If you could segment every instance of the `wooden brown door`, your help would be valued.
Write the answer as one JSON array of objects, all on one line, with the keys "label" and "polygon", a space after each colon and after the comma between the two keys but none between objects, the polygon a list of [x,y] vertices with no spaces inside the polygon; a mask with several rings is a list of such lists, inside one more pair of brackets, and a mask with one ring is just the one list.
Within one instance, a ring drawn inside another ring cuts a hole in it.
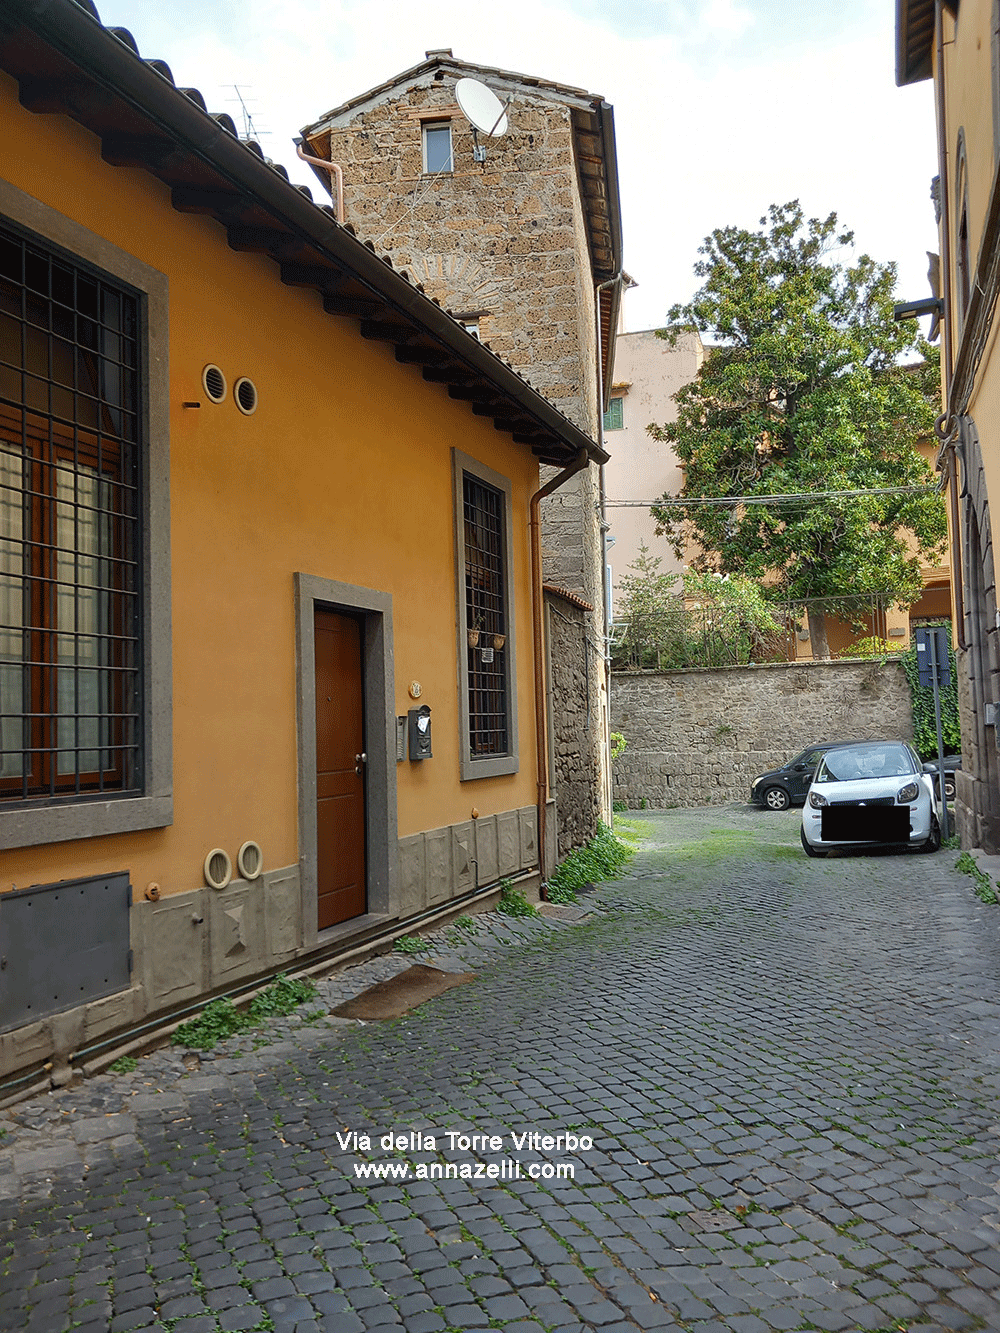
[{"label": "wooden brown door", "polygon": [[361,638],[361,623],[348,616],[318,609],[314,616],[316,703],[318,926],[320,930],[365,913],[366,904],[364,717]]}]

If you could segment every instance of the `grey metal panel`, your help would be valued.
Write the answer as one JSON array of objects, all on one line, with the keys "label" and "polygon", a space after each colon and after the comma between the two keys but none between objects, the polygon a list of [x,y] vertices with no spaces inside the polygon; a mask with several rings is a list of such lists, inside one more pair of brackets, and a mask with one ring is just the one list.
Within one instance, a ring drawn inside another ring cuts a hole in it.
[{"label": "grey metal panel", "polygon": [[129,918],[131,890],[127,871],[15,891],[0,896],[0,1030],[14,1027],[130,987],[130,951]]}]

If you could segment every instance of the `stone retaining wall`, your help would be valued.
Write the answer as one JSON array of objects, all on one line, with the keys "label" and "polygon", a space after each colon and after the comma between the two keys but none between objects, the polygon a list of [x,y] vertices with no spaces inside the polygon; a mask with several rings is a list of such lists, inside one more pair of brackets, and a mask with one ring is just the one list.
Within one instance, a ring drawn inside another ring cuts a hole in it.
[{"label": "stone retaining wall", "polygon": [[549,588],[544,593],[547,620],[550,728],[550,772],[558,813],[558,856],[560,860],[575,848],[585,844],[596,834],[600,811],[601,771],[597,760],[600,715],[594,703],[595,683],[602,664],[595,650],[591,611]]},{"label": "stone retaining wall", "polygon": [[623,732],[629,742],[625,752],[614,764],[614,799],[631,808],[705,805],[747,800],[752,778],[781,764],[812,742],[883,737],[913,738],[913,726],[909,687],[900,664],[839,660],[727,668],[614,673],[612,685],[612,730]]}]

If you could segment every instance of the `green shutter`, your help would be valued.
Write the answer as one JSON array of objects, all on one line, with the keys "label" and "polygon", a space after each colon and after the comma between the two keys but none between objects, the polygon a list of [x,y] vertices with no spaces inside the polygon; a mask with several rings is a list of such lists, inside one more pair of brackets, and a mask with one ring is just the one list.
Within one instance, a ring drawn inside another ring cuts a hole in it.
[{"label": "green shutter", "polygon": [[604,432],[623,429],[623,397],[611,397],[604,415]]}]

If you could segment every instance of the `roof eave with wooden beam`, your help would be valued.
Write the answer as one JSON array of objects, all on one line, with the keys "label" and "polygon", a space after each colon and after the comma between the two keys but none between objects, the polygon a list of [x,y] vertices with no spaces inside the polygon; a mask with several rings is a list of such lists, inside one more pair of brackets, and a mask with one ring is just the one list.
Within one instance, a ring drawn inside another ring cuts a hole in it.
[{"label": "roof eave with wooden beam", "polygon": [[315,205],[307,188],[290,185],[285,169],[267,162],[258,144],[241,142],[229,115],[210,116],[197,89],[178,89],[162,60],[143,61],[129,32],[103,27],[91,0],[5,0],[0,21],[0,67],[19,83],[21,102],[31,111],[65,114],[101,139],[103,157],[112,165],[144,169],[168,186],[176,210],[213,217],[226,229],[227,241],[233,250],[268,256],[284,284],[315,289],[330,316],[358,320],[360,335],[392,344],[400,361],[414,365],[429,383],[479,388],[497,401],[492,413],[499,429],[508,431],[508,421],[531,426],[549,462],[568,465],[584,447],[593,462],[606,462],[607,455],[547,399],[376,252],[335,221],[330,208]]},{"label": "roof eave with wooden beam", "polygon": [[[522,87],[527,95],[549,97],[569,106],[580,197],[584,213],[594,286],[618,277],[623,269],[621,213],[613,108],[601,96],[548,80],[460,60],[438,54],[331,110],[301,132],[314,155],[329,159],[329,132],[388,94],[413,86],[435,70],[443,69],[457,77],[479,77]],[[611,388],[621,292],[620,286],[601,290],[598,302],[602,333],[602,379],[606,399]],[[325,189],[329,189],[329,173],[313,168]]]}]

